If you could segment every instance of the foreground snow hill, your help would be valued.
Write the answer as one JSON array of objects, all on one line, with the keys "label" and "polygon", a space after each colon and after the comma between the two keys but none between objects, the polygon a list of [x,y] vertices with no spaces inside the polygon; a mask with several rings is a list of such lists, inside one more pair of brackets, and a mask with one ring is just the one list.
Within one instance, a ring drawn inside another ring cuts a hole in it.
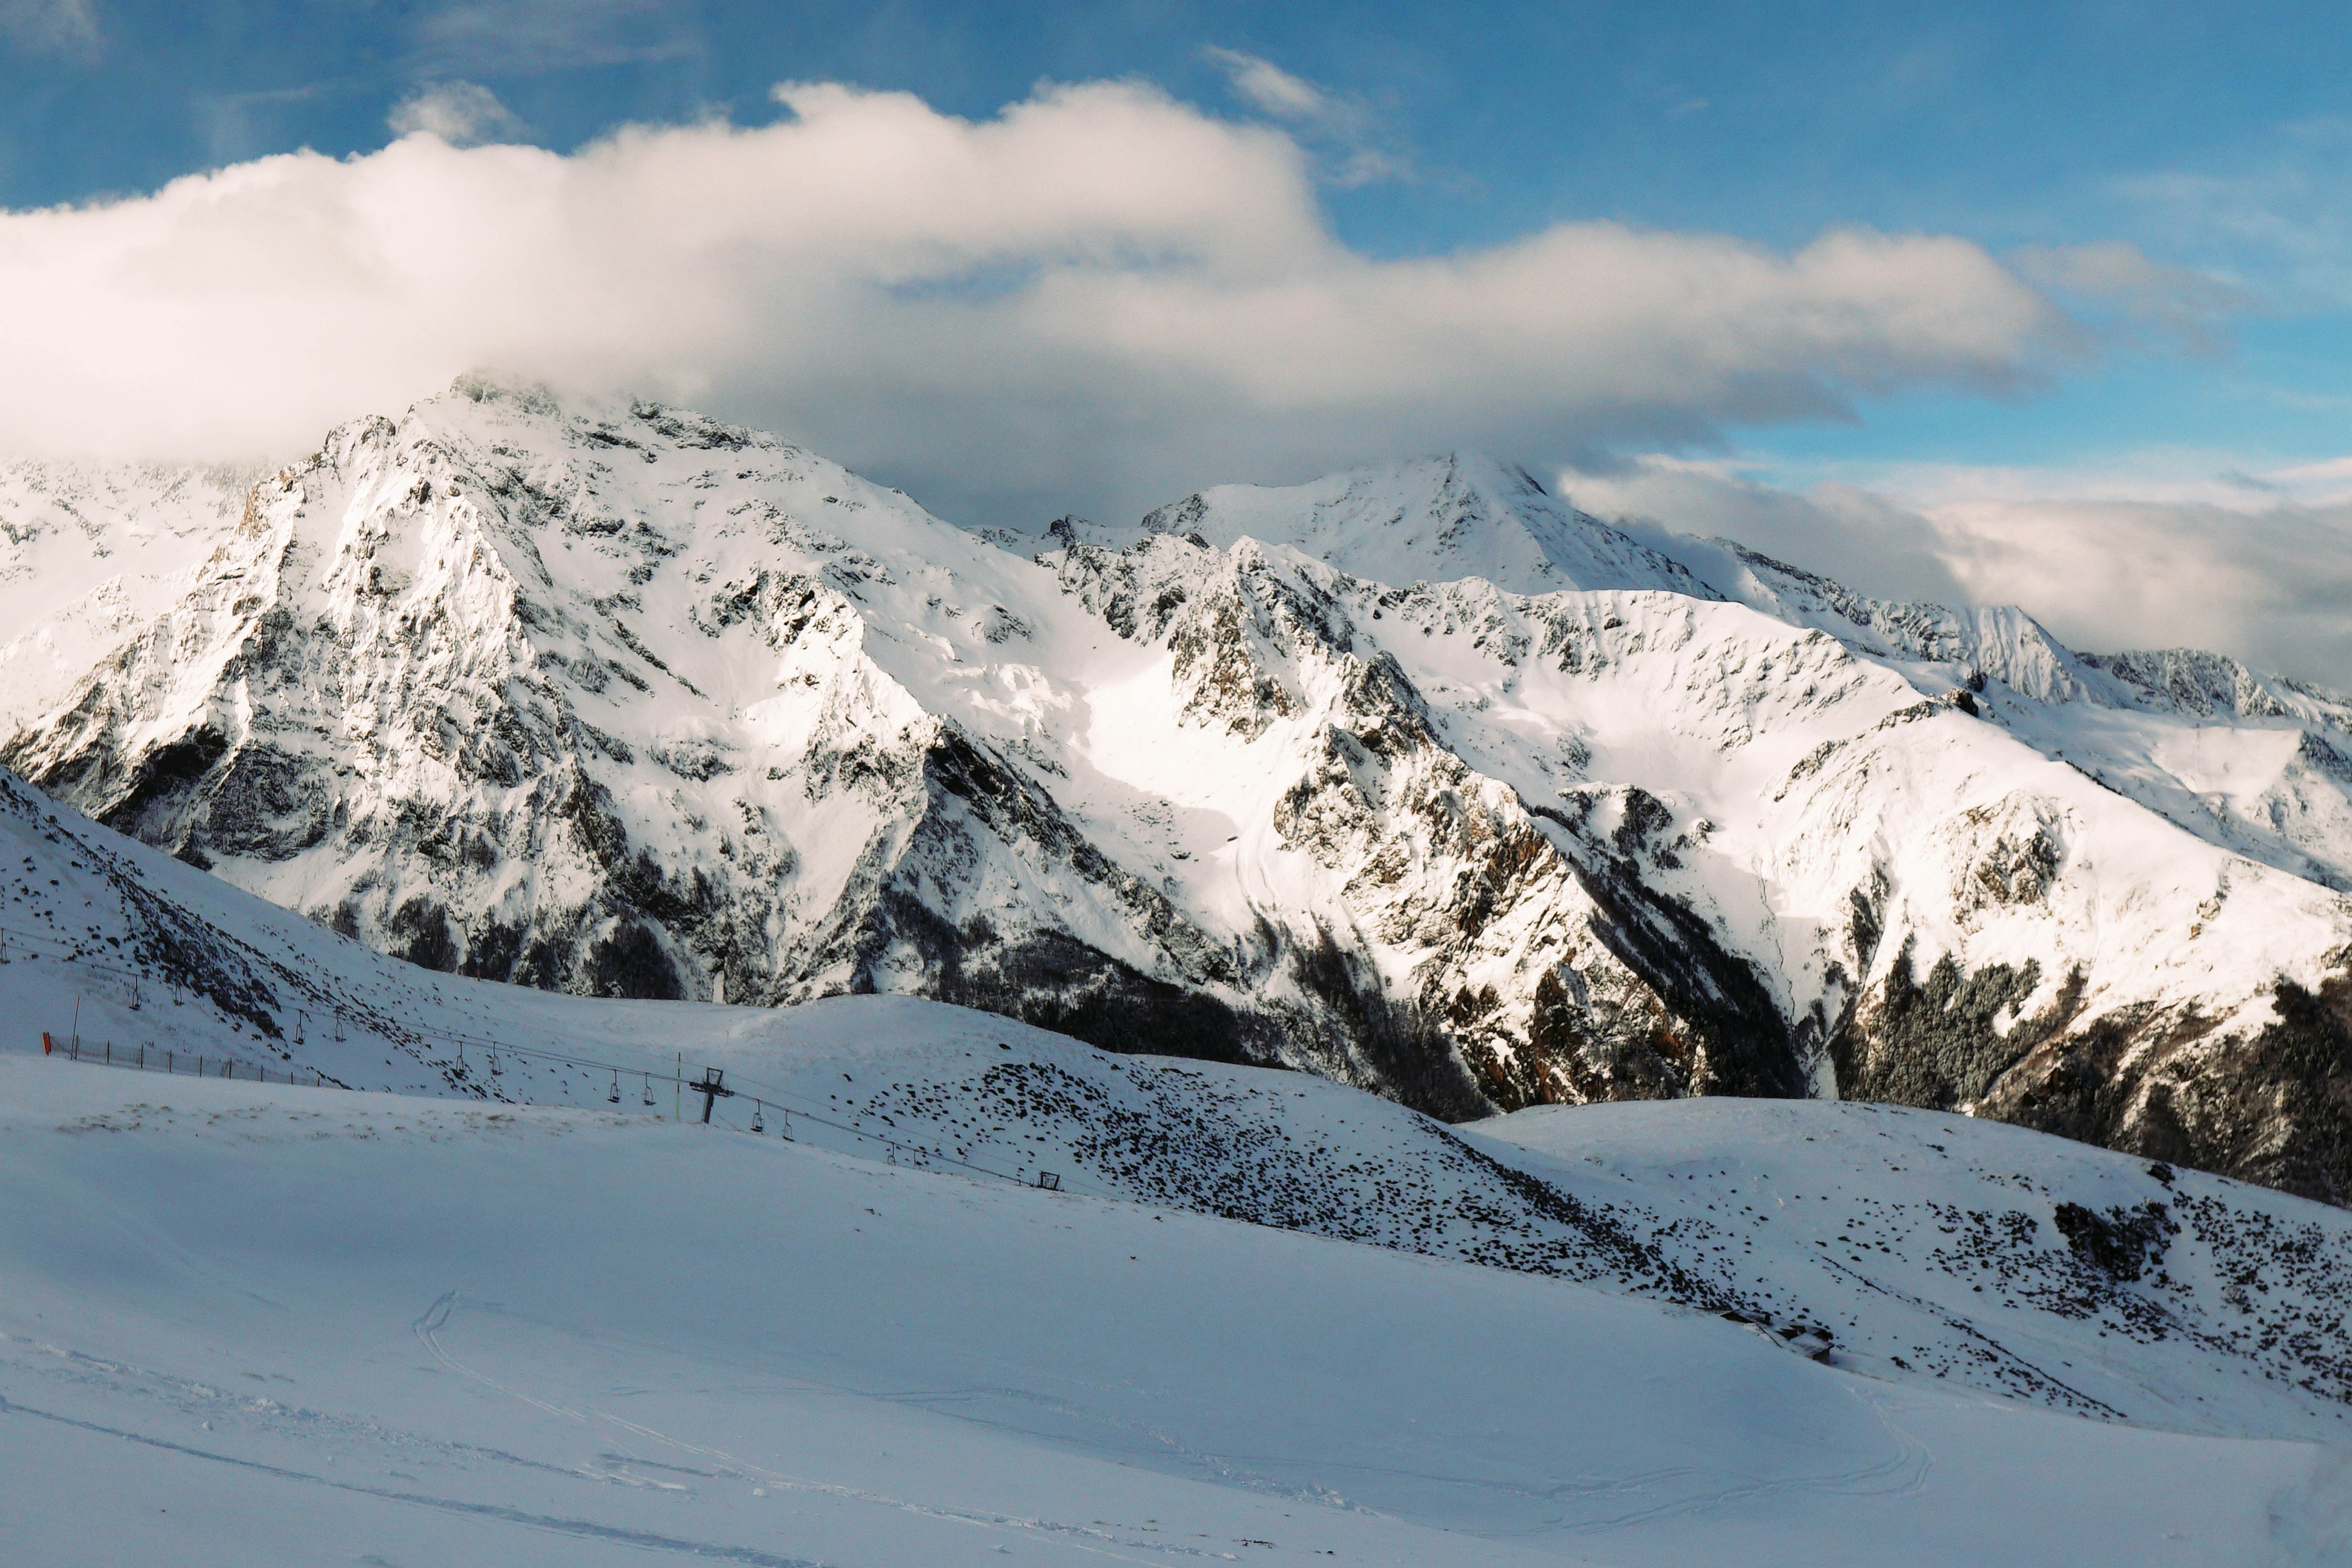
[{"label": "foreground snow hill", "polygon": [[[1864,1099],[1967,1110],[2339,1202],[2352,1193],[2352,1118],[2345,1109],[2352,756],[2343,700],[2188,654],[2082,658],[2015,614],[1882,604],[1726,544],[1638,542],[1483,459],[1447,459],[1285,490],[1206,490],[1121,535],[1068,526],[1006,551],[778,438],[653,405],[563,408],[537,392],[473,380],[394,419],[360,420],[260,485],[161,608],[105,618],[106,584],[63,608],[5,589],[30,631],[0,655],[6,760],[47,792],[255,893],[423,967],[594,996],[784,1002],[873,990],[979,1006],[1117,1049],[1304,1068],[1455,1121],[1529,1105],[1717,1094]],[[130,534],[100,527],[88,547],[134,554]],[[52,650],[105,643],[78,672]]]},{"label": "foreground snow hill", "polygon": [[[924,1568],[985,1563],[2297,1563],[2343,1561],[2352,1488],[2338,1448],[2294,1435],[2221,1436],[2060,1414],[1965,1390],[1824,1366],[1748,1326],[1524,1272],[1329,1240],[1175,1209],[904,1168],[820,1147],[651,1119],[147,1075],[9,1055],[0,1065],[0,1531],[10,1561],[62,1564],[587,1563],[679,1560]],[[2278,1431],[2252,1402],[2232,1407],[2246,1431]]]}]

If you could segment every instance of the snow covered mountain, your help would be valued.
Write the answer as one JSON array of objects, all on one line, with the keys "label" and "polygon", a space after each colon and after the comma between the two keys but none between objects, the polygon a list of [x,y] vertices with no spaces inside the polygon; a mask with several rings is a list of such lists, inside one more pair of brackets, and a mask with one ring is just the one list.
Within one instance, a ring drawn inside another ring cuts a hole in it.
[{"label": "snow covered mountain", "polygon": [[195,571],[234,525],[258,475],[240,470],[16,461],[0,465],[0,599],[10,628],[0,647],[0,729],[48,710],[125,638],[185,593]]},{"label": "snow covered mountain", "polygon": [[1865,598],[1827,579],[1722,541],[1691,541],[1682,554],[1736,598],[1777,617],[1827,631],[1856,652],[1888,664],[1925,689],[1964,689],[1981,716],[2202,837],[2339,890],[2352,888],[2352,698],[2288,678],[2258,673],[2226,657],[2188,648],[2090,656],[2070,650],[2014,607],[1975,610]]},{"label": "snow covered mountain", "polygon": [[776,439],[657,406],[565,410],[539,394],[473,380],[402,416],[341,427],[314,458],[262,481],[168,604],[130,622],[68,690],[15,677],[25,636],[0,660],[0,680],[26,692],[0,757],[57,797],[320,923],[430,968],[596,996],[793,1002],[845,992],[898,992],[989,1009],[1114,1048],[1305,1068],[1454,1119],[1534,1104],[1717,1094],[1843,1096],[1980,1113],[2341,1202],[2352,1195],[2352,1113],[2345,1110],[2351,862],[2339,700],[2193,655],[2076,657],[2018,614],[1885,605],[1720,543],[1654,550],[1482,458],[1442,459],[1298,488],[1204,490],[1124,536],[1067,525],[1013,552]]}]

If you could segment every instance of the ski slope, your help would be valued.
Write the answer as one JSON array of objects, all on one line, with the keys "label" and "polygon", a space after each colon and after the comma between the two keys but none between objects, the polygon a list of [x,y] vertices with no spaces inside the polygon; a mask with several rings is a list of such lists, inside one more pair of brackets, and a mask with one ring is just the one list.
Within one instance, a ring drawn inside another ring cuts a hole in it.
[{"label": "ski slope", "polygon": [[1121,1201],[908,1169],[690,1123],[146,1075],[11,1055],[0,1071],[0,1556],[37,1563],[592,1563],[675,1560],[939,1568],[985,1563],[2240,1563],[2340,1561],[2352,1483],[2337,1450],[2305,1442],[2204,1436],[2086,1419],[1820,1366],[1739,1324],[1543,1278]]}]

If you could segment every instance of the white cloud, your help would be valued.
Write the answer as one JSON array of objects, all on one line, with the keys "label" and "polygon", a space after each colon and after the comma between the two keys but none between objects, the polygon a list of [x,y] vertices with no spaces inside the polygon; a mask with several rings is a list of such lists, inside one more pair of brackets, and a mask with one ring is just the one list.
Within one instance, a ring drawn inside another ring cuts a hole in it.
[{"label": "white cloud", "polygon": [[677,58],[697,54],[701,47],[690,9],[664,0],[442,0],[417,7],[411,16],[412,67],[429,74],[505,75],[557,71]]},{"label": "white cloud", "polygon": [[1585,510],[1670,532],[1727,538],[1777,559],[1833,577],[1860,592],[1880,596],[1956,604],[1970,601],[1970,589],[1945,564],[1942,536],[1924,514],[1875,490],[1839,481],[1823,481],[1800,493],[1759,481],[1726,464],[1650,456],[1604,475],[1569,473],[1559,480],[1564,494]]},{"label": "white cloud", "polygon": [[0,0],[0,31],[13,43],[26,51],[78,54],[96,53],[101,41],[95,0]]},{"label": "white cloud", "polygon": [[2283,127],[2259,153],[2225,165],[2163,170],[2119,180],[2114,192],[2163,249],[2238,279],[2277,309],[2290,311],[2338,310],[2352,302],[2352,118],[2323,116]]},{"label": "white cloud", "polygon": [[1328,93],[1261,58],[1212,45],[1202,49],[1202,57],[1226,73],[1237,95],[1262,111],[1287,121],[1312,122],[1328,119],[1333,111],[1333,101]]},{"label": "white cloud", "polygon": [[1345,186],[1410,175],[1411,160],[1394,145],[1386,145],[1377,119],[1360,99],[1335,93],[1286,71],[1263,58],[1212,45],[1202,49],[1202,58],[1225,74],[1237,99],[1262,113],[1284,122],[1313,142],[1328,144],[1334,153],[1330,176],[1334,183]]},{"label": "white cloud", "polygon": [[2008,259],[2025,276],[2048,289],[2126,318],[2166,344],[2199,353],[2217,353],[2224,345],[2226,321],[2256,308],[2256,298],[2247,290],[2208,272],[2156,262],[2133,245],[2116,241],[2062,247],[2029,246],[2011,253]]},{"label": "white cloud", "polygon": [[2352,456],[2297,465],[2277,469],[2264,477],[2267,483],[2276,486],[2307,487],[2336,492],[2328,498],[2336,500],[2352,500]]},{"label": "white cloud", "polygon": [[467,146],[492,141],[520,139],[526,128],[488,89],[466,81],[448,81],[425,85],[396,104],[386,122],[395,135],[428,133],[454,146]]},{"label": "white cloud", "polygon": [[324,89],[324,83],[314,82],[289,87],[225,94],[199,93],[192,96],[189,106],[213,163],[226,163],[251,157],[265,147],[282,139],[282,116],[289,107],[316,100]]},{"label": "white cloud", "polygon": [[1937,467],[1883,470],[1869,486],[1829,480],[1798,492],[1756,482],[1726,467],[1651,458],[1611,476],[1570,475],[1562,481],[1580,504],[1606,515],[1645,519],[1670,531],[1727,535],[1875,595],[1978,605],[2020,604],[2073,646],[2095,651],[2190,646],[2226,651],[2254,665],[2352,690],[2352,458],[2249,472],[2214,454],[2156,453],[2096,470]]},{"label": "white cloud", "polygon": [[2023,603],[2079,646],[2195,646],[2229,651],[2255,665],[2352,689],[2352,505],[2284,503],[2252,510],[2209,502],[2045,500],[1944,502],[1931,515],[1946,540],[1946,559],[1979,602]]},{"label": "white cloud", "polygon": [[1280,130],[1214,120],[1132,82],[1051,88],[979,123],[939,114],[909,96],[804,84],[778,89],[791,114],[774,125],[634,128],[571,153],[411,135],[365,157],[282,154],[177,181],[152,195],[80,208],[0,214],[0,314],[11,374],[0,381],[0,449],[221,457],[300,451],[333,419],[398,407],[472,367],[494,363],[579,389],[646,391],[790,432],[964,521],[1029,522],[1076,504],[1118,516],[1218,479],[1297,479],[1345,461],[1475,445],[1536,460],[1711,438],[1724,424],[1837,416],[1855,398],[1934,386],[1998,394],[2030,384],[2074,344],[2067,318],[2019,276],[1964,239],[1840,230],[1788,254],[1720,237],[1564,224],[1495,247],[1403,262],[1366,258],[1328,234],[1301,144]]}]

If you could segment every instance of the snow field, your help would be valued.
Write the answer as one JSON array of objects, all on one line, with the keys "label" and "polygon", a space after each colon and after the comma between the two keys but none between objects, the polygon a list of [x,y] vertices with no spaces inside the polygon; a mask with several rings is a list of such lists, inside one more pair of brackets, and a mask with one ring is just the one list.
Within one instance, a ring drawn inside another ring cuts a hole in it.
[{"label": "snow field", "polygon": [[1149,1206],[997,1186],[724,1132],[596,1115],[180,1079],[0,1058],[0,1423],[7,1552],[38,1563],[591,1563],[667,1556],[757,1563],[950,1564],[1003,1562],[1600,1563],[2234,1563],[2327,1561],[2347,1499],[2342,1468],[2318,1447],[2140,1430],[1852,1376],[1780,1350],[1746,1327],[1546,1279]]}]

